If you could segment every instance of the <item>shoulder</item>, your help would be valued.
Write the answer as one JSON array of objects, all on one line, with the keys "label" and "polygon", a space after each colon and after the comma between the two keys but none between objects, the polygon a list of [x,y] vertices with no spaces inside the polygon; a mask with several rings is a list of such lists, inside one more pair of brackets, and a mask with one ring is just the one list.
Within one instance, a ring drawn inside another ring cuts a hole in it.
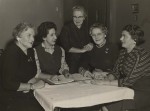
[{"label": "shoulder", "polygon": [[150,51],[142,47],[136,47],[134,50],[135,53],[142,57],[146,57],[144,58],[149,57],[150,59]]},{"label": "shoulder", "polygon": [[70,22],[66,24],[63,26],[63,29],[68,30],[73,27],[74,27],[74,26],[73,22]]},{"label": "shoulder", "polygon": [[22,51],[18,49],[20,48],[14,43],[10,44],[5,50],[4,53],[6,54],[10,54],[14,55],[18,54],[18,52]]}]

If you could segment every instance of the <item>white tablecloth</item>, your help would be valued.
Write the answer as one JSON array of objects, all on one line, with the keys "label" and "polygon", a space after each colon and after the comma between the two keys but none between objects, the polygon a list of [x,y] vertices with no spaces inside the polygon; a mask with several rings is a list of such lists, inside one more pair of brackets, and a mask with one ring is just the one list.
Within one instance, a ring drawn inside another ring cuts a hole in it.
[{"label": "white tablecloth", "polygon": [[35,91],[34,93],[35,97],[41,105],[45,110],[46,111],[53,111],[55,107],[68,108],[84,107],[96,105],[110,102],[117,101],[125,99],[133,99],[134,95],[134,91],[128,88],[122,87],[113,86],[103,85],[95,85],[82,83],[74,82],[74,83],[59,85],[49,85],[47,84],[45,88],[36,90]]}]

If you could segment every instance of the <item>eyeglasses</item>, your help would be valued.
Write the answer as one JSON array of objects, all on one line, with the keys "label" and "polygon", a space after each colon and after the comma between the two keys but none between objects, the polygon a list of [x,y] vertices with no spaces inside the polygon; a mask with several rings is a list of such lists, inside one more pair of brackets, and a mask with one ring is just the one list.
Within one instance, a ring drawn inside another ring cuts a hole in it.
[{"label": "eyeglasses", "polygon": [[83,19],[85,17],[83,16],[78,16],[80,17],[74,16],[73,15],[73,19]]}]

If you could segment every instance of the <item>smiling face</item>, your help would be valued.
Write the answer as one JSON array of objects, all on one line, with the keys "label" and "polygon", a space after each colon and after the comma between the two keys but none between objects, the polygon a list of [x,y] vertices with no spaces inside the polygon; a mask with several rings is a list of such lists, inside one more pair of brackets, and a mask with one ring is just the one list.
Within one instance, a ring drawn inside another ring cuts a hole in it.
[{"label": "smiling face", "polygon": [[104,32],[99,28],[93,28],[91,32],[91,34],[92,38],[96,45],[100,45],[104,43],[106,39],[105,38],[106,36]]},{"label": "smiling face", "polygon": [[27,29],[22,31],[17,37],[18,41],[22,47],[24,47],[26,49],[31,48],[33,44],[34,40],[35,33],[33,28],[27,28]]},{"label": "smiling face", "polygon": [[85,21],[84,12],[79,10],[74,10],[73,13],[73,21],[75,25],[79,28],[80,28],[83,23],[84,19]]},{"label": "smiling face", "polygon": [[122,47],[127,48],[125,49],[129,49],[136,44],[135,43],[135,42],[132,38],[128,31],[124,30],[123,32],[122,30],[122,35],[120,39],[121,43],[122,43]]},{"label": "smiling face", "polygon": [[44,38],[42,39],[50,46],[51,46],[55,45],[57,38],[56,34],[56,30],[53,28],[51,29],[49,29],[48,32],[47,36]]}]

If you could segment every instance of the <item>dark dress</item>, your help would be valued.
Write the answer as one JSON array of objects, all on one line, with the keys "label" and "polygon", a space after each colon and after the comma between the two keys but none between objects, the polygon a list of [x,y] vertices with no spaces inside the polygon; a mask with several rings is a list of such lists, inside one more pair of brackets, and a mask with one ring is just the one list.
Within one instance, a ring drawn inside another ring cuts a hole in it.
[{"label": "dark dress", "polygon": [[7,104],[6,110],[9,111],[43,111],[43,109],[34,97],[33,92],[31,91],[27,93],[23,93],[22,91],[17,91],[20,85],[20,83],[26,83],[32,78],[36,75],[36,71],[37,71],[36,65],[34,57],[34,51],[31,49],[28,50],[27,55],[25,55],[23,51],[14,43],[7,48],[3,54],[2,74],[3,91],[4,91],[3,99],[5,103],[6,106]]},{"label": "dark dress", "polygon": [[118,55],[118,47],[116,45],[109,43],[105,42],[107,43],[103,46],[104,47],[98,48],[95,44],[93,48],[90,52],[85,53],[82,60],[81,67],[82,67],[87,70],[93,71],[96,67],[96,69],[100,69],[106,72],[110,71],[114,68],[113,67]]},{"label": "dark dress", "polygon": [[45,51],[44,47],[41,46],[43,45],[40,45],[35,48],[36,50],[39,61],[41,72],[44,73],[52,75],[59,75],[59,71],[61,67],[62,49],[61,51],[61,48],[59,46],[55,45],[54,51],[53,54],[49,54],[51,53]]},{"label": "dark dress", "polygon": [[70,53],[68,52],[70,48],[74,47],[76,48],[80,48],[80,50],[84,46],[91,42],[91,39],[89,35],[87,26],[83,23],[82,27],[80,29],[76,27],[74,23],[72,21],[71,23],[64,26],[62,30],[58,39],[58,40],[60,44],[64,49],[66,53],[66,61],[69,67],[70,74],[71,73],[77,73],[78,71],[78,70],[80,63],[82,55],[81,53]]},{"label": "dark dress", "polygon": [[129,53],[128,54],[126,50],[122,50],[120,53],[120,55],[116,63],[114,68],[113,73],[116,77],[116,78],[120,79],[120,82],[119,82],[121,86],[128,87],[133,89],[135,93],[134,99],[136,110],[137,111],[150,111],[150,52],[146,51],[144,48],[136,47]]}]

